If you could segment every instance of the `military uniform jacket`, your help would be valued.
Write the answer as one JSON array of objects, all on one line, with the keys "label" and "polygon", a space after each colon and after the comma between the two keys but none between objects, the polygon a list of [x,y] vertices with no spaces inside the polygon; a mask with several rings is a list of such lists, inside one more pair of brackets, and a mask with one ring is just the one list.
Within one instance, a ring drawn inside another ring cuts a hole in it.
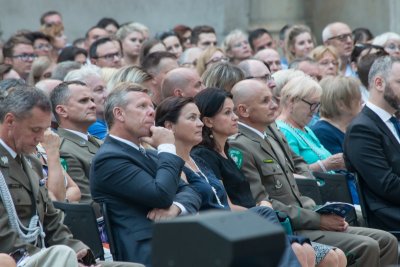
[{"label": "military uniform jacket", "polygon": [[267,141],[250,129],[242,125],[239,125],[239,133],[229,140],[230,148],[230,155],[235,161],[248,180],[250,184],[251,189],[254,199],[258,202],[264,199],[272,202],[273,208],[276,210],[286,212],[291,219],[293,230],[308,230],[319,229],[320,221],[320,215],[312,210],[316,203],[310,198],[301,195],[296,184],[293,173],[309,176],[310,174],[306,163],[292,152],[282,134],[273,126],[268,127],[266,131]]},{"label": "military uniform jacket", "polygon": [[[54,245],[66,245],[77,251],[84,249],[88,249],[88,247],[80,241],[72,239],[72,235],[66,226],[62,222],[62,214],[59,210],[55,209],[48,195],[47,189],[43,186],[39,186],[40,175],[33,170],[41,170],[41,165],[39,161],[33,157],[27,156],[22,156],[22,166],[12,157],[4,147],[0,143],[0,168],[10,192],[19,218],[23,225],[27,226],[36,209],[46,235],[45,239],[46,247]],[[10,227],[8,215],[0,198],[0,252],[5,253],[10,253],[20,248],[25,248],[31,255],[41,250],[32,244],[28,243],[21,239],[15,230]]]},{"label": "military uniform jacket", "polygon": [[92,137],[90,141],[87,141],[79,136],[69,131],[62,128],[58,128],[58,133],[61,138],[60,153],[60,157],[66,160],[67,166],[67,172],[75,182],[78,186],[81,192],[81,201],[79,202],[93,204],[92,196],[90,192],[89,177],[90,168],[92,159],[101,145],[101,141]]}]

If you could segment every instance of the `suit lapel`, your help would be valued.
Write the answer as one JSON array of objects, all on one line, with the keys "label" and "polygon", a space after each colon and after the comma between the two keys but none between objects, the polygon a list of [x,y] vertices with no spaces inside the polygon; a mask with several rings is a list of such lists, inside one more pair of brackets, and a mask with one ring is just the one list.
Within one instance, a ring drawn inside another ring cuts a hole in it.
[{"label": "suit lapel", "polygon": [[112,143],[113,145],[118,147],[123,151],[129,155],[134,160],[136,164],[141,166],[144,170],[155,177],[157,166],[156,162],[150,157],[146,157],[143,153],[131,146],[120,141],[109,136],[108,136],[105,141],[104,143]]},{"label": "suit lapel", "polygon": [[27,190],[32,191],[31,185],[30,184],[29,179],[22,168],[22,167],[8,152],[1,144],[0,146],[0,165],[4,176],[9,178],[10,179],[15,181],[19,184],[20,184],[27,189]]},{"label": "suit lapel", "polygon": [[30,184],[35,200],[38,200],[39,190],[39,179],[38,175],[34,172],[31,162],[24,156],[21,157],[23,168]]},{"label": "suit lapel", "polygon": [[391,131],[378,115],[369,108],[366,106],[365,106],[362,111],[365,115],[371,119],[380,129],[384,134],[388,136],[388,137],[396,148],[397,148],[398,151],[400,151],[400,145],[398,141]]},{"label": "suit lapel", "polygon": [[277,161],[279,161],[272,149],[271,145],[257,134],[251,130],[244,126],[239,124],[239,129],[240,133],[241,133],[250,139],[255,142],[258,142],[263,150],[267,153]]}]

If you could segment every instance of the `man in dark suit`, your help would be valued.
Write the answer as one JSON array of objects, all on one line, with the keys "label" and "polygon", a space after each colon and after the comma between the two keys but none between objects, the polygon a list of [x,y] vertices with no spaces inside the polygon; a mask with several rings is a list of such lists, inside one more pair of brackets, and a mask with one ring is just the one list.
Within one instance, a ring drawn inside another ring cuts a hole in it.
[{"label": "man in dark suit", "polygon": [[[0,253],[13,253],[17,261],[25,257],[26,265],[19,262],[19,266],[40,266],[44,267],[53,266],[74,267],[78,266],[78,260],[85,262],[85,267],[95,262],[89,261],[93,255],[87,246],[80,241],[72,238],[72,234],[63,223],[63,215],[59,210],[55,209],[45,186],[41,186],[39,182],[42,174],[41,164],[33,154],[37,144],[43,139],[44,131],[50,127],[51,115],[50,103],[47,97],[38,89],[24,85],[10,90],[5,98],[0,100],[0,215]],[[110,262],[101,264],[103,266],[143,266],[139,264]],[[25,228],[29,228],[28,233]],[[4,263],[0,261],[0,266]]]},{"label": "man in dark suit", "polygon": [[388,230],[400,230],[400,141],[398,120],[394,115],[400,110],[400,60],[388,57],[377,58],[372,66],[368,76],[370,97],[364,108],[348,127],[344,145],[344,155],[347,168],[358,173],[367,206],[369,225],[373,227]]},{"label": "man in dark suit", "polygon": [[[200,197],[191,189],[182,183],[180,175],[184,162],[180,157],[176,156],[173,133],[168,129],[154,126],[154,111],[153,104],[147,90],[138,84],[128,83],[122,83],[114,89],[106,101],[105,108],[105,115],[106,121],[110,128],[110,133],[94,158],[91,166],[90,179],[91,190],[94,201],[107,203],[112,230],[116,241],[118,257],[124,260],[140,262],[151,267],[151,244],[153,221],[190,213],[196,213],[200,205]],[[141,143],[143,141],[158,149],[158,154],[155,159],[144,150]]]},{"label": "man in dark suit", "polygon": [[274,103],[271,91],[262,82],[252,79],[239,82],[233,87],[232,91],[236,112],[239,118],[239,133],[230,140],[230,154],[235,156],[237,165],[248,179],[253,196],[257,202],[264,200],[270,201],[274,209],[287,213],[291,220],[293,229],[296,234],[307,237],[316,242],[337,247],[344,251],[348,257],[348,266],[386,266],[397,262],[397,240],[393,235],[381,230],[358,227],[349,227],[343,218],[332,214],[321,215],[313,210],[315,203],[312,199],[301,195],[294,178],[295,170],[295,162],[287,142],[277,131],[271,128],[266,132],[266,128],[274,122],[278,106]]},{"label": "man in dark suit", "polygon": [[94,101],[92,90],[84,83],[77,81],[62,82],[51,92],[50,96],[52,105],[53,113],[59,124],[58,133],[61,138],[60,153],[60,157],[64,159],[67,163],[66,170],[70,176],[78,185],[81,192],[81,202],[93,205],[97,215],[100,216],[100,210],[98,205],[93,202],[90,192],[89,183],[89,172],[92,159],[100,146],[101,142],[88,134],[88,127],[96,121],[96,105]]}]

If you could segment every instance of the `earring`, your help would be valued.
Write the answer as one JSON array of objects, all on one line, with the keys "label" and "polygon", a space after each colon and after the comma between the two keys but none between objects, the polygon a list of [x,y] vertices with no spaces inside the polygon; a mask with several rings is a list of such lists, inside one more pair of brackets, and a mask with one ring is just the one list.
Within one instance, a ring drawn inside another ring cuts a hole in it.
[{"label": "earring", "polygon": [[214,138],[212,134],[209,135],[209,136],[212,140]]}]

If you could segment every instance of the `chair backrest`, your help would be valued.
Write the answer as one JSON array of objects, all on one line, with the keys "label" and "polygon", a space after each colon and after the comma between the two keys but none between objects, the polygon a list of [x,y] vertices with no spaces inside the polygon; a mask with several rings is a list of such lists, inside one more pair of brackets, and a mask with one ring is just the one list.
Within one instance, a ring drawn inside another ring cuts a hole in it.
[{"label": "chair backrest", "polygon": [[81,240],[85,244],[90,247],[95,257],[104,260],[104,252],[98,228],[95,214],[93,209],[91,205],[82,203],[70,203],[58,202],[54,201],[54,206],[58,209],[62,210],[65,214],[64,223],[69,228],[73,235],[75,239]]},{"label": "chair backrest", "polygon": [[321,205],[324,204],[322,200],[319,187],[317,181],[314,179],[304,178],[296,178],[295,180],[301,194],[305,196],[309,197],[314,200],[317,205]]},{"label": "chair backrest", "polygon": [[110,220],[107,208],[107,205],[104,201],[101,205],[102,212],[104,221],[105,223],[105,227],[109,244],[110,252],[112,254],[114,262],[115,261],[121,260],[118,256],[117,249],[114,238],[112,233],[112,229]]},{"label": "chair backrest", "polygon": [[364,192],[363,191],[363,187],[362,183],[363,183],[357,173],[354,173],[355,181],[358,194],[359,198],[359,201],[363,218],[366,226],[368,227],[369,226],[368,217],[368,211],[367,204],[365,200]]},{"label": "chair backrest", "polygon": [[[328,202],[343,202],[352,204],[353,200],[351,194],[348,184],[346,175],[336,173],[334,174],[318,172],[312,172],[315,178],[320,181],[319,186],[323,203]],[[346,221],[351,224],[357,225],[357,216],[355,210],[353,210],[346,216]]]}]

